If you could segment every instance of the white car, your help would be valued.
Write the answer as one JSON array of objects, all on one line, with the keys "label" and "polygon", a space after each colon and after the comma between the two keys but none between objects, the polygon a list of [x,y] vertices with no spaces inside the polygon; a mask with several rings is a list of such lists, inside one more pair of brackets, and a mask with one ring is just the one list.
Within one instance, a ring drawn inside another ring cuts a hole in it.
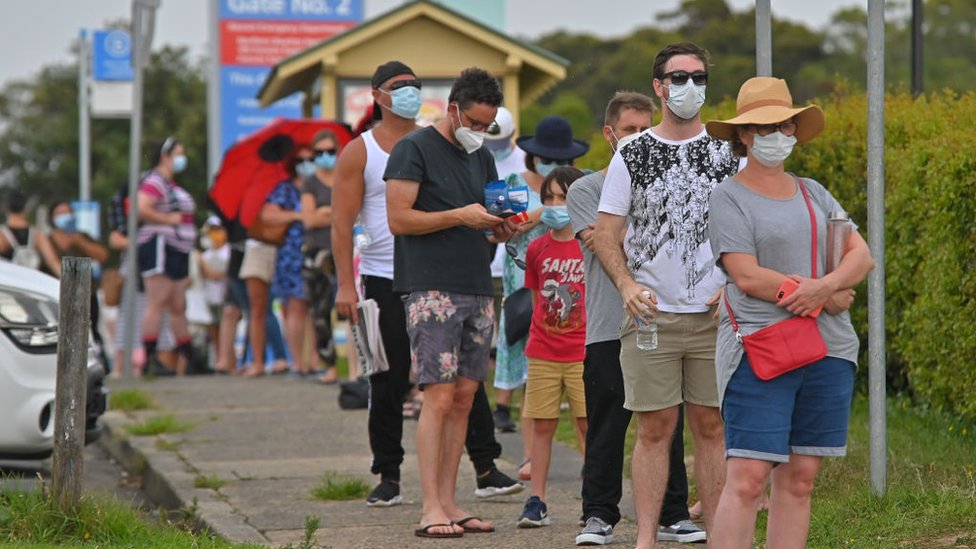
[{"label": "white car", "polygon": [[[52,454],[54,429],[54,413],[59,312],[59,280],[40,272],[0,260],[0,369],[0,459],[44,459]],[[90,343],[88,357],[88,390],[86,406],[86,444],[95,441],[102,431],[96,420],[106,411],[107,394],[103,385],[105,369],[94,345]]]}]

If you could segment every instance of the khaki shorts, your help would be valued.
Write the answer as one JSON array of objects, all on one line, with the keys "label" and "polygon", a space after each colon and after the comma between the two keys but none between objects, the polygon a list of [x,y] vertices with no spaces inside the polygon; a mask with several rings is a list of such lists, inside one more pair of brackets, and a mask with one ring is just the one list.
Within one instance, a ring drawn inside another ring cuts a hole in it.
[{"label": "khaki shorts", "polygon": [[271,245],[263,244],[258,245],[249,245],[246,247],[239,274],[239,278],[243,280],[249,278],[256,278],[269,283],[272,281],[274,274],[277,248]]},{"label": "khaki shorts", "polygon": [[717,328],[712,316],[716,306],[712,306],[706,313],[675,313],[659,312],[657,316],[659,347],[653,351],[644,351],[636,348],[636,332],[630,319],[622,330],[620,360],[624,381],[625,399],[624,408],[637,412],[646,412],[666,409],[685,402],[703,406],[718,407],[715,355]]},{"label": "khaki shorts", "polygon": [[525,409],[523,413],[525,417],[537,419],[559,419],[561,399],[564,387],[568,398],[573,416],[577,418],[586,418],[586,412],[582,362],[557,362],[529,357],[528,362],[528,370],[525,394]]}]

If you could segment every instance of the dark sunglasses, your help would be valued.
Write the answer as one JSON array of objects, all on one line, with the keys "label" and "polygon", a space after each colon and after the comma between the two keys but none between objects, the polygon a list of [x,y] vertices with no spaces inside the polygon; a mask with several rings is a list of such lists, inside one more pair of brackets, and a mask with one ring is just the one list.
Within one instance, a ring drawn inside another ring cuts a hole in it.
[{"label": "dark sunglasses", "polygon": [[393,91],[405,87],[415,87],[418,89],[422,89],[422,85],[419,80],[413,79],[415,80],[403,80],[397,81],[389,85],[389,91]]},{"label": "dark sunglasses", "polygon": [[556,164],[560,166],[567,166],[571,164],[571,160],[561,160],[551,159],[543,157],[538,157],[541,164]]},{"label": "dark sunglasses", "polygon": [[708,78],[708,73],[703,71],[698,71],[690,73],[686,71],[682,71],[674,71],[664,74],[662,80],[665,78],[670,78],[672,83],[678,85],[685,85],[690,77],[695,85],[703,85],[707,84]]},{"label": "dark sunglasses", "polygon": [[524,260],[518,257],[518,252],[514,245],[511,241],[505,242],[505,250],[507,254],[511,257],[516,266],[523,270],[527,270],[527,265]]},{"label": "dark sunglasses", "polygon": [[315,149],[314,152],[316,157],[321,156],[327,154],[333,155],[336,154],[338,149],[335,147],[331,148],[325,149]]},{"label": "dark sunglasses", "polygon": [[299,156],[295,158],[294,163],[295,165],[299,164],[303,162],[313,162],[315,157]]}]

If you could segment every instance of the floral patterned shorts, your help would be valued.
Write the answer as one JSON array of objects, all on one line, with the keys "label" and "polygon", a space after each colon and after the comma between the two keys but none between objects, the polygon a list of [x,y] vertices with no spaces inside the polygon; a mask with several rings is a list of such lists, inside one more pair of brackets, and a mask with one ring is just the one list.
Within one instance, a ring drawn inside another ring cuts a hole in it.
[{"label": "floral patterned shorts", "polygon": [[486,378],[494,325],[493,297],[440,291],[411,292],[405,299],[408,333],[410,341],[412,368],[415,381],[422,389],[425,384],[452,383],[459,376],[481,382]]}]

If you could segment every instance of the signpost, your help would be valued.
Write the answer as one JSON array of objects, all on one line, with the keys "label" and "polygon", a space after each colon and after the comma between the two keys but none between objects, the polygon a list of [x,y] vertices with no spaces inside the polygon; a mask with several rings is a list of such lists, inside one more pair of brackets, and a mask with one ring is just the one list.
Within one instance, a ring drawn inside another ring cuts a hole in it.
[{"label": "signpost", "polygon": [[[219,143],[219,153],[211,152],[212,162],[238,139],[253,132],[278,117],[302,117],[301,98],[298,94],[261,109],[256,96],[271,67],[283,59],[358,24],[363,18],[363,0],[210,0],[217,4],[211,13],[217,17],[211,29],[211,46],[216,46],[219,63],[210,85],[218,90],[211,105],[220,105],[219,121],[210,120],[210,143]],[[216,166],[212,164],[211,174],[216,172]]]}]

